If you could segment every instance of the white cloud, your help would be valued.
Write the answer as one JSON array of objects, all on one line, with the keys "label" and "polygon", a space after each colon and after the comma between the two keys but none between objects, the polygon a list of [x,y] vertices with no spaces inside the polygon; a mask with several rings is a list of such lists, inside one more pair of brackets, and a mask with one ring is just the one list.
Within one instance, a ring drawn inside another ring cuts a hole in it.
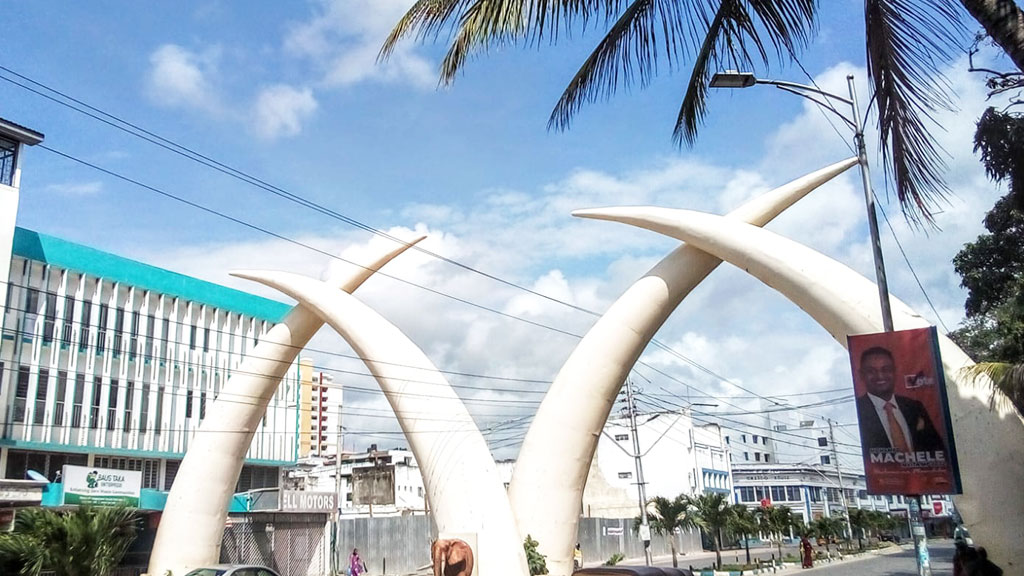
[{"label": "white cloud", "polygon": [[310,88],[299,89],[279,83],[260,90],[253,108],[253,130],[259,137],[270,140],[282,137],[295,136],[301,132],[303,123],[314,115],[318,105]]},{"label": "white cloud", "polygon": [[146,85],[147,94],[156,103],[168,107],[189,108],[210,111],[219,108],[218,97],[209,79],[216,76],[219,51],[215,47],[201,53],[192,51],[174,44],[163,44],[150,55],[150,69],[147,76]]},{"label": "white cloud", "polygon": [[293,25],[285,40],[285,49],[295,55],[309,58],[321,69],[324,83],[329,86],[345,86],[367,81],[401,83],[421,87],[433,87],[438,80],[431,61],[416,53],[411,41],[402,42],[388,60],[378,63],[376,57],[390,30],[412,4],[414,0],[323,0],[317,6],[316,13],[307,21]]},{"label": "white cloud", "polygon": [[[763,162],[742,168],[690,157],[659,159],[624,173],[578,168],[536,190],[495,189],[481,193],[473,203],[402,206],[389,233],[407,239],[427,233],[422,248],[517,284],[600,313],[632,282],[679,243],[655,234],[608,222],[577,220],[568,215],[575,208],[644,203],[725,213],[750,197],[850,155],[842,138],[836,136],[817,110],[806,108],[767,139]],[[574,337],[506,316],[511,315],[573,334],[584,334],[595,318],[439,260],[414,250],[393,261],[356,294],[407,334],[440,369],[459,373],[542,380],[532,383],[452,375],[450,379],[482,427],[534,413],[539,397],[578,341]],[[758,401],[738,386],[768,396],[813,392],[850,385],[849,364],[842,346],[791,302],[737,268],[724,263],[689,295],[656,336],[676,353],[650,347],[636,370],[648,393],[711,395],[721,411],[758,408]],[[985,104],[983,92],[954,70],[954,83],[962,87],[962,112],[938,117],[947,131],[939,138],[953,155],[949,180],[958,197],[938,219],[944,231],[927,236],[910,230],[897,214],[890,214],[898,236],[929,295],[952,329],[964,300],[950,262],[957,250],[981,231],[980,219],[997,196],[970,149],[971,126]],[[858,174],[853,170],[822,187],[771,224],[769,228],[838,259],[869,277],[873,274]],[[348,266],[275,239],[234,245],[189,247],[150,255],[149,261],[243,289],[272,294],[259,286],[225,277],[225,270],[248,267],[286,269],[319,277],[342,272]],[[334,353],[352,353],[331,331],[322,331],[310,348],[319,367],[337,372],[354,409],[367,415],[347,417],[354,431],[385,433],[389,446],[403,443],[381,397],[368,377],[362,364]],[[361,263],[391,241],[352,231],[331,229],[295,234],[302,241]],[[887,230],[883,238],[891,290],[926,316],[931,313]],[[515,440],[523,434],[522,423],[498,435],[499,457],[515,456]],[[850,403],[807,409],[847,424],[855,417]],[[820,84],[839,91],[849,67],[842,64],[817,77]],[[366,434],[348,440],[360,448],[382,437]],[[813,402],[813,396],[790,403]]]},{"label": "white cloud", "polygon": [[94,196],[103,191],[103,186],[102,182],[97,181],[79,182],[56,183],[45,186],[45,191],[66,196],[74,196],[79,197]]}]

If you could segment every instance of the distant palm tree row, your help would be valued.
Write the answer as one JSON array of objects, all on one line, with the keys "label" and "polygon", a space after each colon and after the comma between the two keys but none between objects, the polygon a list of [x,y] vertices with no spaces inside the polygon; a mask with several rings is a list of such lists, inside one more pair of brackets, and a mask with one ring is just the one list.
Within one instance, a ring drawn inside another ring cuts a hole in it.
[{"label": "distant palm tree row", "polygon": [[[754,535],[763,535],[776,545],[781,560],[783,540],[791,534],[807,537],[819,537],[825,539],[827,551],[832,540],[845,534],[846,517],[839,515],[818,518],[807,524],[787,506],[767,506],[751,509],[742,504],[730,504],[727,493],[706,493],[694,496],[682,494],[671,499],[661,496],[653,498],[648,502],[649,523],[653,533],[669,535],[696,527],[705,532],[716,554],[716,567],[721,567],[721,551],[724,533],[743,542],[746,550],[746,563],[751,564],[749,542]],[[875,530],[894,529],[897,520],[882,512],[850,508],[849,522],[858,540],[858,546],[863,549],[863,538]],[[676,540],[670,537],[673,566],[678,567]],[[637,517],[634,522],[635,527],[639,526],[641,518]]]}]

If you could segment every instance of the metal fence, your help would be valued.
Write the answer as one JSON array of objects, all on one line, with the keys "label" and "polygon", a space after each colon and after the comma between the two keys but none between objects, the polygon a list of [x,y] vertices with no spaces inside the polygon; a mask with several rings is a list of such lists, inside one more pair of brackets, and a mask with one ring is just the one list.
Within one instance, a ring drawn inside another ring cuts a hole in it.
[{"label": "metal fence", "polygon": [[327,514],[253,514],[245,517],[232,518],[224,533],[221,550],[221,562],[232,563],[249,563],[272,567],[283,576],[321,576],[330,573],[329,555],[330,545],[330,534]]}]

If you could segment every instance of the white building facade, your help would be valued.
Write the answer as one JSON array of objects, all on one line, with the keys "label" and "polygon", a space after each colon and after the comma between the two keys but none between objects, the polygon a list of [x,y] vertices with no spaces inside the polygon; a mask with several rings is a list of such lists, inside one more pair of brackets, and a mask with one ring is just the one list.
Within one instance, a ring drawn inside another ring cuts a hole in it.
[{"label": "white building facade", "polygon": [[[640,445],[647,499],[662,496],[671,499],[681,494],[692,495],[708,492],[732,493],[732,481],[724,438],[718,424],[695,426],[688,412],[643,414],[637,416],[637,435]],[[615,418],[608,421],[599,441],[584,491],[582,516],[615,518],[632,517],[639,513],[639,502],[632,434],[629,418]]]},{"label": "white building facade", "polygon": [[[7,478],[24,478],[30,469],[52,479],[65,463],[143,472],[143,488],[168,490],[181,459],[211,403],[244,358],[268,330],[286,314],[289,306],[15,226],[18,170],[0,188],[0,270],[4,281],[0,318],[0,409],[4,412],[0,434],[0,474]],[[298,365],[292,367],[273,398],[255,434],[239,484],[241,490],[277,485],[280,467],[294,463],[297,457]],[[0,120],[0,149],[15,140],[8,125]]]}]

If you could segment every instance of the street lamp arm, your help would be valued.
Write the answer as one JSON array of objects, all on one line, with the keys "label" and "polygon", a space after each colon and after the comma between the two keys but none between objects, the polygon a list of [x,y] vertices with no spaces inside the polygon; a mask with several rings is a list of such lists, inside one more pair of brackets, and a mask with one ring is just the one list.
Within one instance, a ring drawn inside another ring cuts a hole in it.
[{"label": "street lamp arm", "polygon": [[[818,105],[823,109],[831,112],[842,120],[851,128],[856,132],[858,127],[852,120],[840,112],[827,100],[820,100],[801,91],[787,86],[776,84],[776,87],[781,90],[798,96],[808,100]],[[844,98],[833,96],[847,102],[850,102]],[[763,83],[772,83],[770,80]],[[814,92],[821,93],[819,90]]]},{"label": "street lamp arm", "polygon": [[756,79],[754,83],[761,84],[767,84],[776,86],[798,94],[796,91],[809,92],[819,94],[828,98],[838,100],[852,107],[853,103],[851,99],[825,91],[813,86],[786,81],[766,79]]}]

